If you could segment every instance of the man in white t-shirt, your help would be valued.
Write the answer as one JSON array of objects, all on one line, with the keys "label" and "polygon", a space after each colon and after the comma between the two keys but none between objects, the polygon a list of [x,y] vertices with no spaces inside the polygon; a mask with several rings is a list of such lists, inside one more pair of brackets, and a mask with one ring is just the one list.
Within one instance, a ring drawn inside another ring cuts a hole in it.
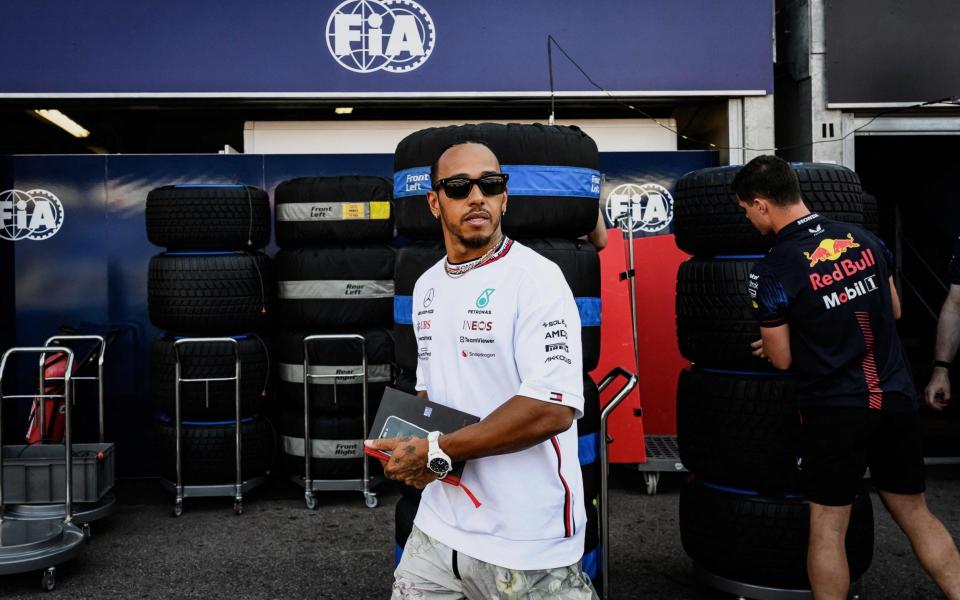
[{"label": "man in white t-shirt", "polygon": [[[457,143],[443,151],[430,171],[434,189],[427,194],[431,211],[441,222],[447,255],[418,279],[413,294],[413,313],[418,345],[417,391],[420,396],[481,417],[480,422],[448,435],[369,441],[368,446],[393,453],[383,470],[388,477],[424,489],[420,507],[395,576],[392,598],[469,599],[548,597],[586,600],[597,597],[579,564],[583,552],[586,517],[578,458],[575,419],[582,415],[583,397],[579,312],[569,287],[557,265],[501,234],[501,219],[507,208],[506,178],[494,153],[483,143]],[[457,486],[436,481],[457,461],[467,461]]]}]

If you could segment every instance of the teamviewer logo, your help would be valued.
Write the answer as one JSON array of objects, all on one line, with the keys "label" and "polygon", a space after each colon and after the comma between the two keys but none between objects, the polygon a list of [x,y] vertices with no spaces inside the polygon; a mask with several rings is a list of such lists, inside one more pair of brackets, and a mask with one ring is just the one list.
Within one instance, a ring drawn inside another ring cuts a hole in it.
[{"label": "teamviewer logo", "polygon": [[435,45],[436,33],[433,21],[426,9],[412,0],[346,0],[336,7],[328,20],[326,30],[327,46],[332,56],[342,67],[357,73],[369,73],[382,70],[393,73],[403,73],[416,69],[428,59]]}]

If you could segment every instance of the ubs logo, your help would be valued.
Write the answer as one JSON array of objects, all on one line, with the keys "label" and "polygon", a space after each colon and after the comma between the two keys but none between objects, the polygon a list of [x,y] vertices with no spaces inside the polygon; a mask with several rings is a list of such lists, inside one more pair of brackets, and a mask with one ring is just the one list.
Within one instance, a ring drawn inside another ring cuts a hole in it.
[{"label": "ubs logo", "polygon": [[27,191],[13,189],[0,192],[0,239],[15,241],[26,239],[38,241],[54,236],[63,224],[64,210],[61,201],[51,192],[41,189],[34,189]]},{"label": "ubs logo", "polygon": [[663,230],[671,223],[673,215],[673,198],[667,189],[657,184],[648,183],[640,185],[632,184],[623,184],[614,188],[606,198],[606,215],[611,223],[626,231],[631,220],[634,232],[641,231],[648,233],[653,233]]},{"label": "ubs logo", "polygon": [[357,73],[369,73],[382,70],[393,73],[403,73],[416,69],[428,59],[435,45],[436,33],[433,21],[426,9],[412,0],[346,0],[337,6],[329,17],[326,28],[327,46],[332,56],[342,67]]}]

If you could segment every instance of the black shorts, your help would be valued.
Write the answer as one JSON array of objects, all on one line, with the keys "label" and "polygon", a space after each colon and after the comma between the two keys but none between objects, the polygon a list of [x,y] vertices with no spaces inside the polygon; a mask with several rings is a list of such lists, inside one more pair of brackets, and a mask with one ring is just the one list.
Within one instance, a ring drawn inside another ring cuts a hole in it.
[{"label": "black shorts", "polygon": [[925,479],[919,418],[915,413],[885,411],[848,407],[814,407],[801,409],[802,425],[802,454],[800,465],[805,494],[811,502],[831,506],[844,506],[852,504],[857,493],[862,487],[862,481],[865,471],[869,467],[873,484],[878,490],[899,494],[917,494],[925,491]]}]

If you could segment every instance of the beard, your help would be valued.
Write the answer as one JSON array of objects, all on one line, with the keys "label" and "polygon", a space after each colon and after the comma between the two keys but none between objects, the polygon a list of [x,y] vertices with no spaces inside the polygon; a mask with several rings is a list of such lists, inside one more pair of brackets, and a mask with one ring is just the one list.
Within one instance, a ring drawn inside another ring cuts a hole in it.
[{"label": "beard", "polygon": [[489,234],[478,233],[471,236],[464,235],[462,229],[451,222],[441,206],[440,211],[441,217],[446,228],[465,248],[474,249],[482,249],[488,246],[492,240],[499,239],[500,235],[500,219],[492,214],[491,217],[492,232]]}]

